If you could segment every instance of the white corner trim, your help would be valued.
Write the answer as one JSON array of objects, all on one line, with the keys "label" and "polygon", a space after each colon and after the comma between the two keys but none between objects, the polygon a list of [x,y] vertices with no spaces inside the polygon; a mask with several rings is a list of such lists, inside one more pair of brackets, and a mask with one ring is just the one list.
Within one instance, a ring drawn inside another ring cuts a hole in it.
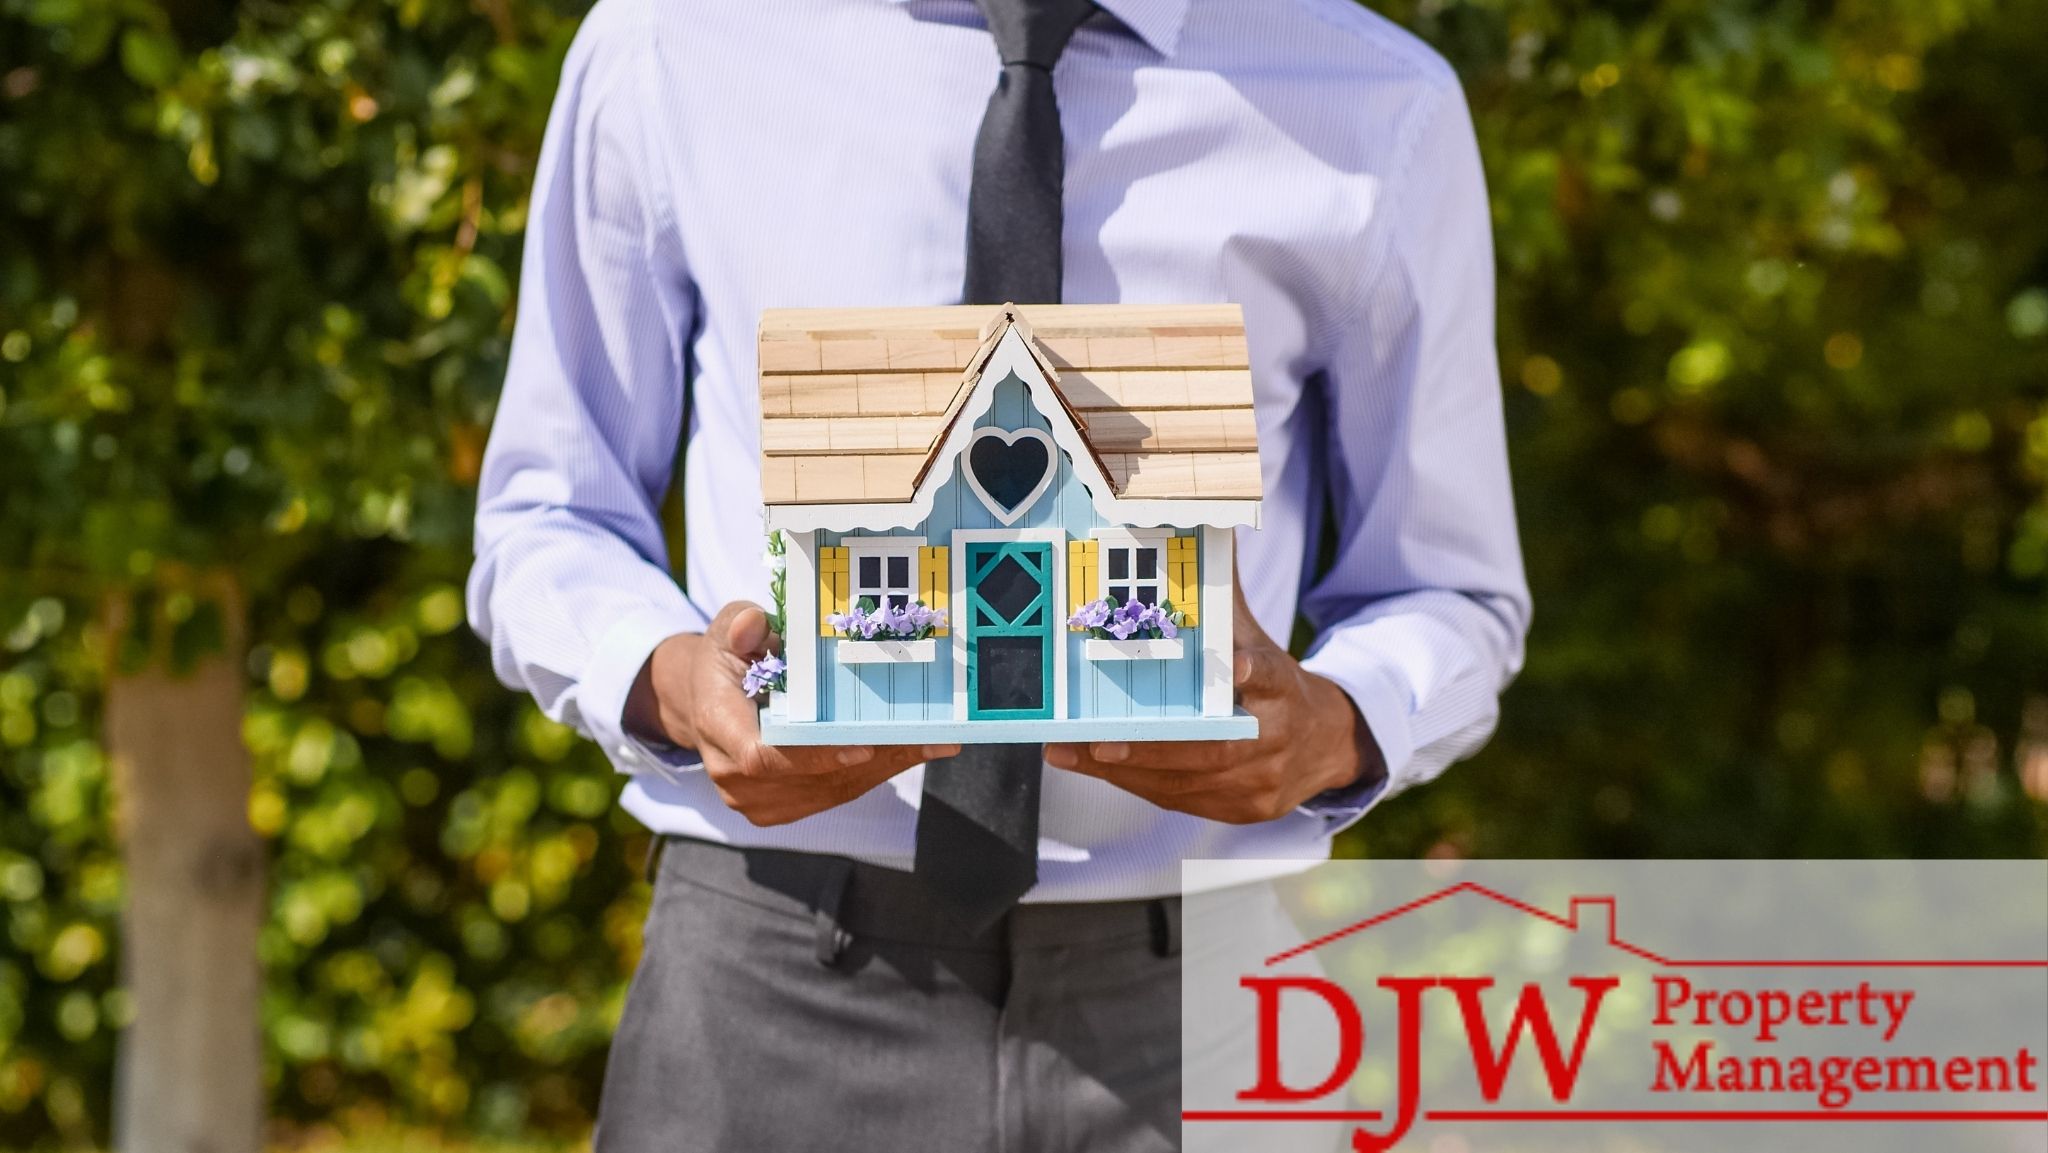
[{"label": "white corner trim", "polygon": [[871,640],[839,639],[834,646],[835,659],[842,664],[893,663],[928,663],[936,659],[936,638],[928,637],[914,640],[893,639]]},{"label": "white corner trim", "polygon": [[785,563],[785,625],[784,652],[786,664],[783,718],[792,721],[814,721],[818,718],[817,661],[819,647],[815,531],[787,532]]},{"label": "white corner trim", "polygon": [[1091,661],[1148,660],[1166,660],[1179,658],[1184,654],[1183,641],[1177,637],[1117,640],[1113,638],[1087,638],[1084,643],[1084,656]]},{"label": "white corner trim", "polygon": [[1234,629],[1235,595],[1234,554],[1235,532],[1227,527],[1203,527],[1199,558],[1201,610],[1199,631],[1202,645],[1201,714],[1208,717],[1227,717],[1234,713]]},{"label": "white corner trim", "polygon": [[[974,430],[967,445],[968,466],[961,469],[961,474],[972,492],[1001,524],[1008,526],[1022,518],[1046,492],[1058,471],[1059,451],[1051,437],[1041,430],[1029,427],[1012,430],[985,427]],[[971,463],[973,445],[983,439],[999,440],[1006,445],[1013,445],[1020,440],[1032,440],[1043,445],[1047,455],[1046,469],[1030,492],[1012,509],[1006,509],[987,492],[975,473]]]}]

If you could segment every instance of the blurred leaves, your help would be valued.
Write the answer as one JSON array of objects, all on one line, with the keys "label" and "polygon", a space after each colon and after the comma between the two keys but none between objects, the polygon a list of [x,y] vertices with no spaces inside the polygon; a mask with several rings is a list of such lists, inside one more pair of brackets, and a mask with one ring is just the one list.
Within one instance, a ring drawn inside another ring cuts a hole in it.
[{"label": "blurred leaves", "polygon": [[1726,2],[1611,5],[1404,0],[1383,7],[1451,55],[1468,87],[1492,186],[1502,275],[1500,341],[1524,541],[1538,612],[1527,664],[1488,752],[1350,835],[1349,852],[1503,855],[2039,855],[2048,845],[2048,468],[2048,135],[2029,110],[2048,106],[2048,8],[2036,0],[1800,5]]},{"label": "blurred leaves", "polygon": [[[0,1146],[102,1142],[115,1032],[131,1012],[120,989],[115,797],[97,735],[101,680],[122,646],[101,627],[103,596],[134,594],[196,646],[218,627],[190,574],[231,565],[253,593],[246,740],[257,766],[249,820],[272,846],[271,915],[262,935],[271,1090],[279,1117],[312,1120],[376,1109],[486,1132],[577,1132],[587,1121],[646,906],[635,868],[646,841],[615,808],[616,780],[594,750],[497,685],[461,618],[473,485],[503,368],[529,182],[557,71],[582,4],[0,0],[0,708]],[[1498,738],[1477,760],[1374,814],[1344,847],[1380,855],[2039,855],[2048,845],[2048,143],[2048,8],[2039,0],[1853,0],[1821,6],[1742,0],[1389,0],[1377,5],[1446,53],[1467,85],[1488,167],[1501,272],[1501,354],[1537,631]]]},{"label": "blurred leaves", "polygon": [[271,1089],[280,1117],[322,1117],[362,1102],[386,1103],[419,1119],[508,1132],[534,1125],[570,1133],[589,1122],[603,1050],[636,950],[645,891],[633,883],[646,839],[615,808],[616,778],[599,756],[497,685],[461,618],[476,461],[502,373],[525,198],[557,70],[582,5],[478,9],[457,3],[189,4],[0,0],[0,493],[0,640],[0,880],[7,938],[0,948],[0,1146],[103,1142],[113,1034],[129,1012],[118,986],[119,874],[108,766],[96,740],[100,681],[121,647],[98,626],[103,595],[129,595],[201,642],[218,614],[187,591],[194,573],[232,565],[254,593],[245,738],[256,765],[249,820],[272,844],[271,915],[262,935]]}]

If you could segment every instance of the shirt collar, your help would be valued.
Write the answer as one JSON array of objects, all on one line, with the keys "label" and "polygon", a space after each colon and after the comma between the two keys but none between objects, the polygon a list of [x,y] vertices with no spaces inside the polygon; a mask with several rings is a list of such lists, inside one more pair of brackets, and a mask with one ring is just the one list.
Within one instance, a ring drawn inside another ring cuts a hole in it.
[{"label": "shirt collar", "polygon": [[[1190,0],[1097,0],[1098,4],[1162,56],[1173,56],[1187,13]],[[900,5],[911,0],[891,0]]]}]

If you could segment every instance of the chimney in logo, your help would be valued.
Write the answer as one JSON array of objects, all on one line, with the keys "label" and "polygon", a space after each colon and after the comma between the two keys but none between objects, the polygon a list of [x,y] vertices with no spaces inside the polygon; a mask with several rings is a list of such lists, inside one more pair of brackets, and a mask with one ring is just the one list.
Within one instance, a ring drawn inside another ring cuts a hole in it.
[{"label": "chimney in logo", "polygon": [[1611,896],[1593,897],[1575,896],[1570,900],[1569,915],[1570,926],[1585,940],[1606,944],[1617,943],[1615,898]]}]

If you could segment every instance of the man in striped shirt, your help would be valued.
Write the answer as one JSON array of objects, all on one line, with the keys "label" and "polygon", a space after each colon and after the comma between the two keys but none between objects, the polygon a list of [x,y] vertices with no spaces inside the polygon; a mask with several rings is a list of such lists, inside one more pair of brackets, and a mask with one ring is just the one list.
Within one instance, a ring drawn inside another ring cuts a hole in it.
[{"label": "man in striped shirt", "polygon": [[[629,779],[622,803],[667,843],[643,960],[615,1045],[601,1116],[599,1149],[1168,1149],[1177,1138],[1179,863],[1195,857],[1314,863],[1344,826],[1479,747],[1496,723],[1499,694],[1519,666],[1530,611],[1513,518],[1495,350],[1489,213],[1471,122],[1453,73],[1421,43],[1348,0],[1103,0],[1049,67],[1064,148],[1061,298],[1070,303],[1231,301],[1242,305],[1250,335],[1265,494],[1261,529],[1240,533],[1239,695],[1262,720],[1255,743],[1051,746],[1042,778],[1036,884],[994,930],[960,937],[919,897],[912,866],[924,761],[953,749],[764,749],[739,674],[765,643],[754,326],[764,307],[948,304],[961,300],[974,148],[1000,60],[975,0],[600,0],[567,59],[533,198],[513,356],[482,479],[470,613],[503,678],[597,741]],[[656,510],[671,483],[683,486],[688,571],[672,576]],[[1290,636],[1299,613],[1315,635],[1299,662],[1265,638]]]}]

